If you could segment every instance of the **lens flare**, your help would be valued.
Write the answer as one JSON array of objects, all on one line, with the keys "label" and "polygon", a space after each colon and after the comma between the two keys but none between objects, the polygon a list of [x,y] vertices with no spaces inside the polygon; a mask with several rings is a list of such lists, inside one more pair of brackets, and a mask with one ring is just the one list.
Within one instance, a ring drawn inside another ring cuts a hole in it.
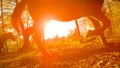
[{"label": "lens flare", "polygon": [[55,36],[62,37],[67,37],[71,30],[74,31],[76,27],[75,22],[73,21],[66,22],[62,22],[54,20],[52,20],[46,24],[45,28],[44,32],[45,31],[44,33],[45,39],[49,39],[50,38],[51,39],[55,37]]},{"label": "lens flare", "polygon": [[[75,20],[70,21],[66,22],[63,22],[55,20],[52,20],[48,22],[47,23],[45,27],[44,34],[45,37],[43,38],[47,39],[51,39],[55,37],[56,36],[60,37],[58,38],[63,37],[67,37],[68,35],[68,33],[69,35],[71,31],[75,31],[76,27]],[[95,29],[90,19],[86,18],[87,17],[83,17],[79,19],[77,19],[80,32],[80,35],[85,36],[86,36],[88,31],[90,30],[94,30]]]}]

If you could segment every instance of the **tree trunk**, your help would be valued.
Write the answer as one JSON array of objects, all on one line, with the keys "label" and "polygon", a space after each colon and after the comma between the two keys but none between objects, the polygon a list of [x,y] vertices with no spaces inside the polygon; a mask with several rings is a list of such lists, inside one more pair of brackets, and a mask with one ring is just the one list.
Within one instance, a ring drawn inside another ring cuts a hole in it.
[{"label": "tree trunk", "polygon": [[4,27],[4,21],[3,10],[3,0],[1,0],[1,14],[2,22],[2,26],[3,32],[5,32]]}]

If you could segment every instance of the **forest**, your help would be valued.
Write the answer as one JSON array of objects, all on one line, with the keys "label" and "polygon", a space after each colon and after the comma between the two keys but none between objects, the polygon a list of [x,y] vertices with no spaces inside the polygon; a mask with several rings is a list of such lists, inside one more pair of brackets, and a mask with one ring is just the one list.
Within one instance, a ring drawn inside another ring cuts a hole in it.
[{"label": "forest", "polygon": [[[78,21],[77,27],[75,21],[67,22],[62,22],[54,20],[50,21],[46,26],[44,33],[45,38],[44,42],[44,46],[46,49],[52,56],[44,58],[42,53],[36,43],[36,41],[34,37],[34,34],[31,34],[29,38],[30,45],[28,46],[24,46],[25,41],[24,40],[24,36],[17,33],[17,32],[14,28],[12,23],[11,22],[11,17],[16,6],[21,0],[1,0],[0,3],[0,68],[120,68],[120,1],[118,0],[104,0],[102,10],[107,18],[111,21],[110,25],[112,25],[104,31],[105,37],[107,41],[109,46],[106,46],[99,35],[87,36],[89,30],[94,30],[95,28],[94,24],[93,23],[88,17],[84,17],[80,18],[76,21]],[[32,17],[31,17],[27,7],[26,6],[24,10],[22,13],[21,17],[23,24],[26,29],[33,26],[33,22]],[[104,25],[100,21],[100,26]],[[58,23],[57,25],[54,23]],[[95,18],[95,19],[99,20],[96,18]],[[78,27],[79,29],[76,28]]]}]

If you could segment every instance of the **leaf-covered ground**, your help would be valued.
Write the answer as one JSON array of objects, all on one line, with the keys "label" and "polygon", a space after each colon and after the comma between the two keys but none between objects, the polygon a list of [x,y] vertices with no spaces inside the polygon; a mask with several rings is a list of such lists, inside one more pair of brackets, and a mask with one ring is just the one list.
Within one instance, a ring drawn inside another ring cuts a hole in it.
[{"label": "leaf-covered ground", "polygon": [[100,47],[98,43],[98,46],[96,43],[95,45],[91,44],[83,44],[79,45],[84,47],[80,48],[82,47],[71,46],[73,47],[69,46],[66,46],[58,48],[53,48],[49,49],[50,52],[52,56],[51,55],[48,59],[48,57],[42,57],[42,55],[40,51],[38,50],[22,51],[12,53],[8,53],[0,55],[0,68],[120,68],[120,43],[119,43],[120,41],[113,41],[109,43],[111,45],[108,47],[103,47],[105,46]]}]

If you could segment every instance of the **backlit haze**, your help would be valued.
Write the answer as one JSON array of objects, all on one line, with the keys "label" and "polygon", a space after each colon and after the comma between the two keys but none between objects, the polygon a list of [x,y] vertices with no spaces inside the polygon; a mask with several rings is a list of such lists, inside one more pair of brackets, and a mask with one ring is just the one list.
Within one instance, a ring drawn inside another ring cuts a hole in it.
[{"label": "backlit haze", "polygon": [[[44,33],[45,39],[51,39],[55,37],[56,36],[60,37],[58,38],[63,37],[67,37],[68,35],[68,33],[69,35],[71,31],[75,31],[76,26],[75,21],[75,20],[70,21],[66,22],[63,22],[55,20],[52,20],[48,22],[47,23],[45,27]],[[92,24],[88,23],[91,21],[89,21],[84,17],[83,17],[79,19],[78,18],[78,22],[80,33],[83,37],[84,36],[86,35],[88,30],[94,30],[94,27],[90,25]]]}]

